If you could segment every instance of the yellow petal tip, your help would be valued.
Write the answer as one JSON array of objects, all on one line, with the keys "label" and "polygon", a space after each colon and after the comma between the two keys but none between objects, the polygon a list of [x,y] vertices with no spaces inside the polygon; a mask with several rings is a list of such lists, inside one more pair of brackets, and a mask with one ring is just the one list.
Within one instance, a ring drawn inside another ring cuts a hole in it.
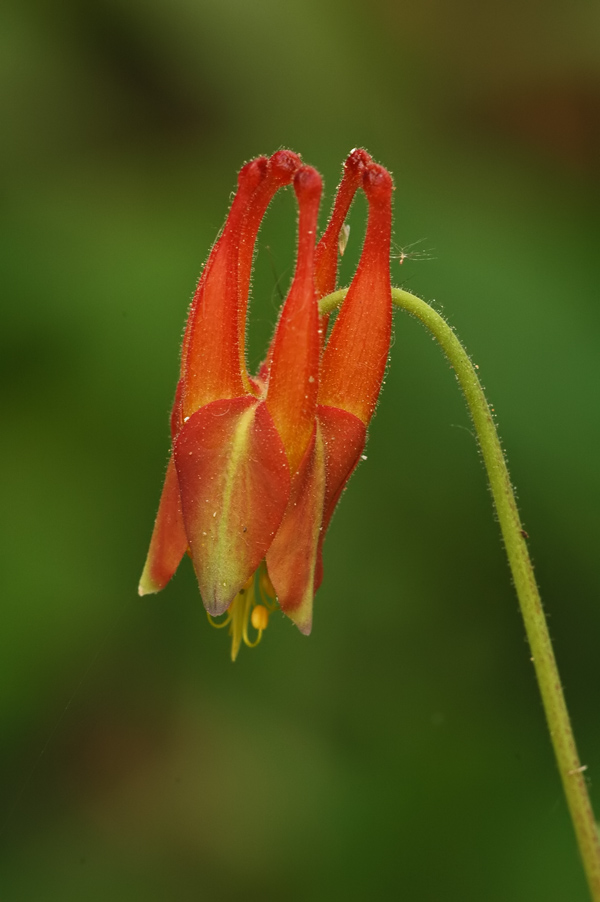
[{"label": "yellow petal tip", "polygon": [[155,594],[162,588],[153,581],[152,581],[145,572],[142,576],[138,588],[138,595],[143,596],[151,594]]}]

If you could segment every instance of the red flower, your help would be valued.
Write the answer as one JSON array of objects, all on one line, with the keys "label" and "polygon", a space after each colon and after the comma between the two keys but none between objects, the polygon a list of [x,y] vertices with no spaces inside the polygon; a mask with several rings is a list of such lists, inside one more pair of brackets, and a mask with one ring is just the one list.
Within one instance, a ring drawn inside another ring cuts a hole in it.
[{"label": "red flower", "polygon": [[[221,235],[213,248],[194,295],[183,342],[180,377],[171,419],[172,450],[151,543],[139,589],[140,595],[161,590],[173,575],[186,549],[192,558],[202,597],[209,616],[224,614],[233,637],[232,658],[236,656],[242,640],[251,645],[246,626],[250,618],[260,636],[275,600],[305,634],[311,631],[313,595],[322,578],[321,546],[336,503],[363,450],[366,432],[381,387],[391,336],[391,291],[389,273],[392,180],[386,170],[374,163],[365,151],[355,149],[347,160],[331,219],[319,244],[315,246],[322,178],[288,150],[251,161],[239,172],[237,192]],[[256,380],[248,375],[245,362],[245,326],[252,260],[259,224],[276,189],[292,181],[299,206],[298,253],[295,274],[265,362]],[[369,202],[369,222],[359,267],[326,344],[326,318],[318,315],[318,299],[335,289],[339,235],[355,191],[361,184]]]}]

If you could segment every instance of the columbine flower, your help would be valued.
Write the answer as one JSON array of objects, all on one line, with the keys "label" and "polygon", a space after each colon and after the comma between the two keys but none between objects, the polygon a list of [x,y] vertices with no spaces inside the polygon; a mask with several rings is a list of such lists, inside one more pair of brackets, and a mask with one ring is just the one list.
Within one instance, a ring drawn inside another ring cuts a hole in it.
[{"label": "columbine flower", "polygon": [[[170,579],[187,549],[192,558],[202,598],[210,619],[224,614],[232,639],[233,660],[243,640],[249,646],[258,642],[276,602],[306,635],[311,631],[313,596],[322,579],[322,542],[337,501],[361,455],[385,370],[391,335],[391,292],[389,270],[392,180],[386,170],[374,163],[365,151],[355,150],[348,157],[328,228],[315,247],[322,178],[288,150],[251,161],[239,172],[238,189],[223,230],[214,247],[197,286],[184,335],[180,374],[171,420],[172,450],[148,556],[139,587],[140,595],[160,591]],[[256,379],[247,374],[245,359],[245,327],[252,261],[257,233],[268,204],[278,188],[293,182],[299,208],[297,267],[267,357]],[[340,232],[357,187],[362,186],[370,205],[367,232],[358,269],[325,345],[326,318],[319,316],[317,300],[335,289]],[[248,622],[258,631],[254,641],[248,635]]]}]

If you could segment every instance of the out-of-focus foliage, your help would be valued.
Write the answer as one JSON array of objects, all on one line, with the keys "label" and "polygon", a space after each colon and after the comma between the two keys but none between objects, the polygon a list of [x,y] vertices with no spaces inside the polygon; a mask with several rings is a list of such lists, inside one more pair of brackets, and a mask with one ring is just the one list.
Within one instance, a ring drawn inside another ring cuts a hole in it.
[{"label": "out-of-focus foliage", "polygon": [[[598,264],[600,145],[600,16],[594,4],[507,0],[504,4],[421,2],[166,0],[5,0],[0,15],[1,204],[2,590],[1,671],[2,763],[0,895],[5,900],[282,900],[378,899],[578,902],[587,896],[545,728],[521,623],[468,418],[450,370],[419,325],[398,313],[389,373],[364,462],[353,478],[328,537],[311,638],[275,616],[259,648],[230,664],[226,637],[209,629],[188,561],[162,595],[138,600],[136,589],[158,500],[168,444],[167,424],[184,316],[196,277],[225,215],[238,168],[249,157],[289,145],[324,173],[330,200],[346,153],[361,144],[394,172],[397,252],[416,241],[431,259],[392,261],[393,281],[441,305],[472,353],[499,416],[580,746],[598,809],[600,764],[598,563],[600,319]],[[258,362],[293,267],[295,212],[290,192],[276,199],[261,235],[252,303],[251,355]],[[357,202],[341,273],[346,282],[358,257],[366,209]]]}]

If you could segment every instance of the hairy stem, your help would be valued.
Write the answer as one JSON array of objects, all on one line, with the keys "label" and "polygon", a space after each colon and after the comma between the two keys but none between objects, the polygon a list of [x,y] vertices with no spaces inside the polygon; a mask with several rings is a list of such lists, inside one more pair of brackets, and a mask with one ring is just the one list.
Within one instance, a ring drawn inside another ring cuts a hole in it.
[{"label": "hairy stem", "polygon": [[[600,902],[600,840],[578,754],[550,637],[523,531],[507,466],[490,409],[473,365],[452,329],[441,316],[422,300],[401,289],[391,289],[394,304],[420,320],[438,342],[455,372],[466,399],[479,441],[524,622],[553,747],[592,898],[596,902]],[[330,312],[342,302],[347,291],[340,290],[322,299],[319,306],[322,313]]]}]

